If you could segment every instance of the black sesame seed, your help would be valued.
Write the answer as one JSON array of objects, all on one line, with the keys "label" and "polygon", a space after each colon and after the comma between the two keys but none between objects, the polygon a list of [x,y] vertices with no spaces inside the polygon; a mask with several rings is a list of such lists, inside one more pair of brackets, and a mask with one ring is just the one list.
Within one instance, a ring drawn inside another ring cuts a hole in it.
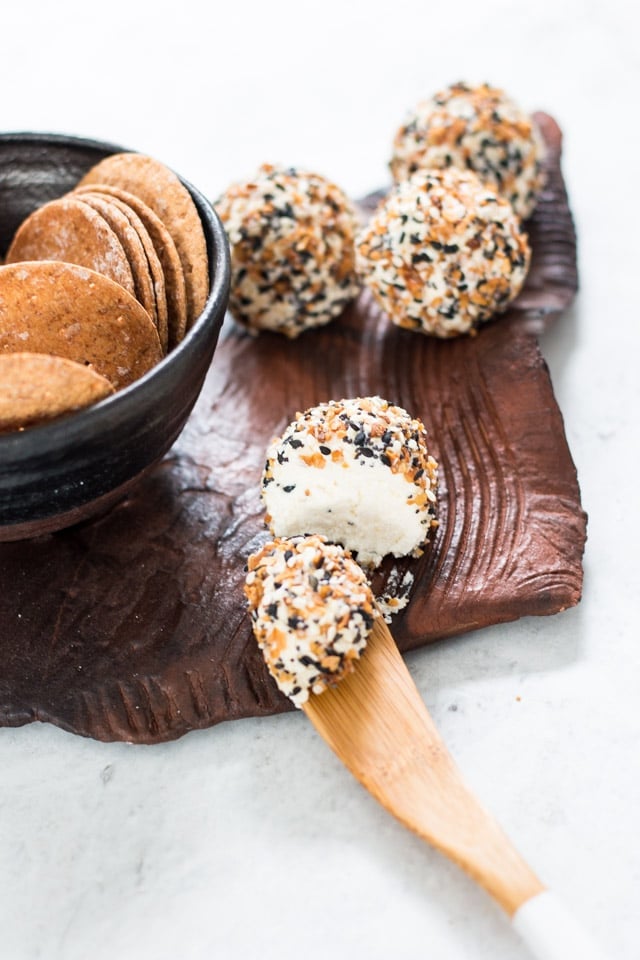
[{"label": "black sesame seed", "polygon": [[331,449],[328,447],[324,445],[320,445],[319,449],[322,454],[326,456],[331,454]]},{"label": "black sesame seed", "polygon": [[285,493],[287,493],[292,492],[295,488],[296,484],[291,484],[293,485],[287,485],[282,488]]}]

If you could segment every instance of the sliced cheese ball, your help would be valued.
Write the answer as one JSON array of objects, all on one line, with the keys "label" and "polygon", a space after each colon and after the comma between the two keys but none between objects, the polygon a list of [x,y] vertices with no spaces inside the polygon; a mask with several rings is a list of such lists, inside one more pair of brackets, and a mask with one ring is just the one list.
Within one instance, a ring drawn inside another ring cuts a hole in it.
[{"label": "sliced cheese ball", "polygon": [[255,635],[269,670],[280,690],[298,706],[302,705],[311,693],[318,694],[337,683],[352,670],[363,650],[377,614],[372,593],[363,570],[342,548],[316,536],[273,540],[249,558],[245,589]]},{"label": "sliced cheese ball", "polygon": [[360,564],[377,565],[387,553],[395,556],[418,555],[435,521],[437,463],[428,452],[424,425],[404,410],[377,396],[327,402],[301,413],[270,446],[262,479],[262,494],[267,513],[267,522],[274,536],[285,537],[306,534],[320,534],[354,552]]}]

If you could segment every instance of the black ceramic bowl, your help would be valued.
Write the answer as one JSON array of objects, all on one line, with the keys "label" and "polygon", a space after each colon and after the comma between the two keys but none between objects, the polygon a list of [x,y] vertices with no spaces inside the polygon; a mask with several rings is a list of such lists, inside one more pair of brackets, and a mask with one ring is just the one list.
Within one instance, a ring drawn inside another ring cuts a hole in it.
[{"label": "black ceramic bowl", "polygon": [[[118,499],[168,450],[182,429],[197,398],[213,355],[228,300],[229,272],[229,250],[224,230],[209,203],[196,189],[186,182],[198,210],[207,242],[210,273],[210,291],[204,310],[180,344],[149,372],[128,387],[89,408],[44,425],[0,436],[0,541],[27,538],[60,529],[102,511]],[[36,134],[0,134],[0,259],[4,256],[17,227],[34,208],[71,190],[94,163],[123,148],[99,142],[64,136]]]}]

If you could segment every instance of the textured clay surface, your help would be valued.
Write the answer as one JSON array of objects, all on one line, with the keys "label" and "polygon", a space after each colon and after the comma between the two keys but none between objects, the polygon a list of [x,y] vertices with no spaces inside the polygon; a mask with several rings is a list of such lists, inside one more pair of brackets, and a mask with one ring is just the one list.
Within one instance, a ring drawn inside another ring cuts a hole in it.
[{"label": "textured clay surface", "polygon": [[292,708],[268,675],[252,636],[242,592],[246,556],[267,538],[258,490],[265,448],[296,412],[323,400],[378,393],[425,420],[434,454],[440,461],[439,528],[422,558],[385,564],[373,584],[378,593],[387,580],[413,582],[410,605],[394,619],[392,630],[402,651],[473,629],[530,615],[552,614],[579,602],[586,520],[559,409],[534,335],[571,302],[577,285],[575,235],[559,166],[561,132],[550,118],[539,116],[549,147],[549,182],[529,228],[534,254],[528,285],[510,312],[474,337],[442,342],[393,327],[365,294],[336,322],[291,342],[272,334],[253,339],[229,324],[217,350],[205,388],[181,438],[161,465],[104,517],[38,540],[0,545],[0,723],[13,726],[42,719],[87,736],[147,743],[164,741],[227,719],[275,713]]}]

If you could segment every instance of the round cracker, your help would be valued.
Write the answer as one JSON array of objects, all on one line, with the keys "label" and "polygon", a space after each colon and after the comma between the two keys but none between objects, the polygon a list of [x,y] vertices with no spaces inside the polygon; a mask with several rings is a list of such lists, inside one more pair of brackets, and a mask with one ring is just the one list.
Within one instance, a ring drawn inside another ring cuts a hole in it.
[{"label": "round cracker", "polygon": [[138,197],[120,188],[104,184],[77,187],[74,192],[81,196],[87,191],[99,195],[113,197],[119,200],[132,210],[141,220],[149,235],[161,264],[164,276],[168,311],[168,327],[169,349],[177,345],[183,338],[187,328],[187,312],[185,280],[181,262],[173,239],[163,223],[153,210]]},{"label": "round cracker", "polygon": [[113,393],[114,389],[110,382],[90,367],[62,357],[31,353],[0,354],[0,432],[16,431],[47,422],[91,405]]},{"label": "round cracker", "polygon": [[71,263],[94,270],[119,284],[131,294],[135,293],[134,280],[128,258],[117,235],[101,215],[75,198],[66,196],[47,203],[29,215],[16,232],[6,257],[6,264],[24,261],[53,260]]},{"label": "round cracker", "polygon": [[136,380],[162,359],[162,351],[156,329],[147,312],[138,301],[118,284],[97,272],[64,262],[36,261],[0,266],[0,353],[32,352],[52,354],[90,365],[119,389]]},{"label": "round cracker", "polygon": [[153,281],[149,264],[140,238],[126,217],[117,209],[101,198],[93,198],[89,195],[84,195],[80,201],[86,204],[105,219],[120,241],[130,264],[133,277],[136,297],[149,314],[157,329],[162,345],[162,337],[158,321],[157,307]]},{"label": "round cracker", "polygon": [[203,309],[209,292],[208,260],[205,236],[197,209],[189,192],[176,175],[159,161],[144,155],[133,153],[122,153],[109,156],[93,167],[80,181],[80,185],[92,184],[96,185],[105,184],[119,187],[137,196],[153,210],[162,221],[173,238],[183,267],[187,293],[187,322],[189,327]]}]

